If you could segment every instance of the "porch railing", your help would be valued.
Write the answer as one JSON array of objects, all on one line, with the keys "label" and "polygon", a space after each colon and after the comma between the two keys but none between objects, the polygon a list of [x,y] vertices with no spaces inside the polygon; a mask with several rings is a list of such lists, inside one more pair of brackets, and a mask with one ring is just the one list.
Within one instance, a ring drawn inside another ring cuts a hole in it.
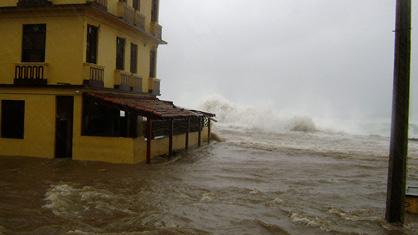
[{"label": "porch railing", "polygon": [[48,67],[46,63],[19,63],[15,65],[15,71],[14,84],[17,85],[37,85],[35,86],[43,85],[47,85],[47,77]]},{"label": "porch railing", "polygon": [[104,86],[104,67],[99,65],[89,63],[85,63],[84,66],[84,84],[90,87],[99,88],[103,88]]}]

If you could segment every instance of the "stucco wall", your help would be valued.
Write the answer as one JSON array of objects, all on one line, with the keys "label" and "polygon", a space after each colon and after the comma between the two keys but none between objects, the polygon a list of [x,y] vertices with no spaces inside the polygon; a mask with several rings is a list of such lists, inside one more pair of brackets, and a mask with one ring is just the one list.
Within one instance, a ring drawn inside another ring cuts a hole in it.
[{"label": "stucco wall", "polygon": [[58,16],[43,17],[39,15],[32,17],[20,17],[6,18],[0,17],[0,84],[13,84],[14,72],[14,65],[21,62],[23,24],[46,24],[46,40],[45,61],[48,65],[48,84],[66,83],[77,84],[82,84],[82,60],[85,49],[83,47],[84,40],[83,36],[83,18],[78,17]]},{"label": "stucco wall", "polygon": [[[98,65],[105,66],[105,87],[110,88],[114,88],[114,77],[116,66],[116,37],[121,37],[126,39],[125,55],[125,71],[130,72],[130,47],[131,43],[138,45],[137,74],[143,78],[142,83],[143,92],[148,92],[149,83],[150,51],[158,46],[155,42],[127,26],[122,27],[106,19],[93,14],[88,14],[84,16],[70,11],[58,14],[45,11],[45,13],[40,12],[35,14],[28,15],[16,14],[12,16],[8,15],[0,15],[0,84],[12,84],[14,76],[14,65],[21,62],[22,38],[23,24],[46,24],[46,38],[45,61],[48,65],[48,84],[68,83],[78,85],[83,83],[83,65],[86,60],[87,25],[90,24],[99,27],[98,57]],[[151,0],[141,0],[141,13],[146,17],[146,27],[149,32],[151,17]],[[109,13],[116,14],[116,7],[118,0],[108,0]],[[86,1],[80,0],[54,0],[54,4],[82,3]],[[0,7],[5,6],[16,5],[16,1],[6,1],[0,3]],[[128,4],[132,6],[132,0],[128,0]]]},{"label": "stucco wall", "polygon": [[[10,139],[0,138],[0,155],[5,156],[21,156],[47,158],[54,158],[55,128],[55,96],[46,94],[40,95],[14,94],[0,94],[0,107],[1,105],[1,100],[25,100],[24,139]],[[0,118],[1,116],[1,108],[0,110]]]},{"label": "stucco wall", "polygon": [[[146,39],[139,34],[123,28],[107,23],[102,19],[90,17],[87,17],[84,27],[86,29],[88,24],[99,27],[98,57],[98,62],[97,64],[105,67],[105,87],[113,88],[114,82],[114,76],[116,68],[116,37],[126,38],[125,51],[125,67],[124,71],[130,72],[130,51],[131,43],[138,45],[138,52],[137,67],[138,69],[137,74],[143,78],[142,83],[143,92],[148,92],[148,87],[150,56],[150,52],[156,45]],[[84,35],[86,42],[86,32]]]}]

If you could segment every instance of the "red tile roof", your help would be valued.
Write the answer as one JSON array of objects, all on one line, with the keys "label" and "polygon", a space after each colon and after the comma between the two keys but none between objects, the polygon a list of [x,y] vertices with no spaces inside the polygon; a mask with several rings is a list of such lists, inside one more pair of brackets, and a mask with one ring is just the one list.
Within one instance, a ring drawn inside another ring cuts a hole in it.
[{"label": "red tile roof", "polygon": [[146,116],[150,116],[154,118],[168,119],[175,118],[200,117],[214,117],[214,114],[193,110],[189,110],[175,106],[172,101],[163,101],[151,96],[145,96],[121,94],[91,92],[93,93],[86,93],[86,95],[97,99],[103,102],[117,106],[122,109],[128,109],[137,112],[141,115]]}]

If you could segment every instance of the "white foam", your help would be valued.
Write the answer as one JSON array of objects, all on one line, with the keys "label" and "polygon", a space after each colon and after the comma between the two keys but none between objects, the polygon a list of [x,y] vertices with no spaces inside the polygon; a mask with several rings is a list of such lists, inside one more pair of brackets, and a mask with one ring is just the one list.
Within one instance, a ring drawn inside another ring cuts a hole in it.
[{"label": "white foam", "polygon": [[[134,213],[125,207],[127,206],[123,204],[124,200],[124,197],[120,195],[116,195],[104,190],[100,190],[89,186],[78,187],[63,183],[59,184],[51,185],[50,189],[45,194],[45,204],[43,207],[51,210],[55,215],[70,218],[81,218],[86,213],[96,212],[102,214],[111,214],[115,212],[130,214]],[[118,208],[114,205],[120,206]]]},{"label": "white foam", "polygon": [[[219,95],[212,95],[202,99],[199,109],[217,114],[218,126],[222,128],[241,129],[253,129],[265,132],[270,132],[281,133],[293,131],[306,132],[319,132],[344,133],[358,135],[370,135],[389,136],[390,132],[390,120],[381,119],[381,120],[361,118],[349,118],[343,119],[334,117],[331,115],[327,116],[323,114],[318,116],[301,112],[293,112],[285,111],[285,107],[278,109],[272,105],[256,106],[244,105],[235,103]],[[410,134],[411,138],[418,136],[418,125],[411,123],[410,128]]]},{"label": "white foam", "polygon": [[238,105],[218,95],[214,95],[209,97],[202,102],[200,109],[215,113],[219,122],[219,124],[226,128],[241,128],[256,129],[264,131],[282,132],[291,131],[297,131],[312,132],[318,130],[313,120],[309,117],[301,115],[302,116],[286,115],[280,114],[276,111],[272,109],[259,107]]}]

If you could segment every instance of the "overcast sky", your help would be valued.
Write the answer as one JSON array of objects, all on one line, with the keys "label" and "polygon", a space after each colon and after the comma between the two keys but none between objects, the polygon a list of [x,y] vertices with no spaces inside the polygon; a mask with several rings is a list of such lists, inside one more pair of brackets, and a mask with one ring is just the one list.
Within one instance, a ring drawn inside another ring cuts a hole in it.
[{"label": "overcast sky", "polygon": [[[162,81],[162,98],[174,100],[179,105],[194,106],[205,97],[216,94],[240,104],[271,106],[276,110],[287,111],[307,115],[343,118],[347,117],[390,118],[393,71],[393,55],[395,15],[395,0],[189,0],[162,0],[160,17],[163,28],[163,36],[169,45],[159,47],[159,77]],[[412,81],[412,118],[418,121],[418,85],[416,81],[418,72],[418,37],[417,30],[413,28]],[[418,14],[417,5],[413,5],[413,16]]]}]

